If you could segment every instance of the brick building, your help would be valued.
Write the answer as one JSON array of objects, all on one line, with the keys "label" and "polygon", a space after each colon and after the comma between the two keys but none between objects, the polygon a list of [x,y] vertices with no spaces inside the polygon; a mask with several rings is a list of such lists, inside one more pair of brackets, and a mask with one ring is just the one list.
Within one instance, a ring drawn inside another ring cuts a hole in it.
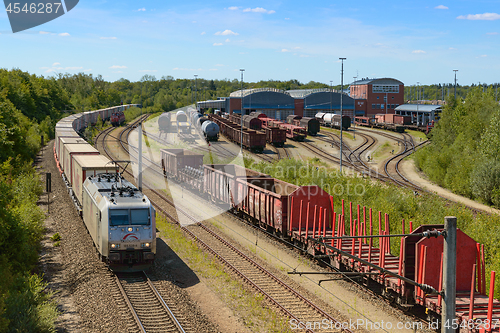
[{"label": "brick building", "polygon": [[364,79],[353,82],[349,87],[350,95],[355,101],[355,110],[357,116],[363,116],[361,115],[372,117],[376,114],[383,113],[395,113],[395,109],[400,105],[404,104],[404,84],[398,80],[390,78],[383,78],[379,79]]}]

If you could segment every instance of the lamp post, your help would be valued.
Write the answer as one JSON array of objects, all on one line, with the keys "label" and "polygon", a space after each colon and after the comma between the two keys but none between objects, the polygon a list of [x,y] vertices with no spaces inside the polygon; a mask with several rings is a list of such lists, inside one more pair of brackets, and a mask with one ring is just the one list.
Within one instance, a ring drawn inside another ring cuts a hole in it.
[{"label": "lamp post", "polygon": [[[355,124],[356,112],[356,95],[357,89],[353,89],[355,90],[354,95],[354,104],[353,127],[353,137],[355,141],[355,128],[356,122]],[[353,84],[354,88],[355,86],[356,88],[355,83],[357,79],[357,77],[353,77],[354,81]]]},{"label": "lamp post", "polygon": [[[140,192],[142,192],[142,122],[143,121],[139,122],[138,145],[139,149],[138,154],[138,187]],[[142,106],[143,108],[142,101],[142,80],[140,85],[141,89],[140,101],[141,105],[141,119],[142,117]]]},{"label": "lamp post", "polygon": [[342,126],[343,116],[343,61],[347,59],[345,58],[339,58],[341,61],[341,85],[340,104],[340,172],[342,172],[342,154],[343,136],[343,130]]},{"label": "lamp post", "polygon": [[454,97],[456,100],[456,81],[457,83],[456,72],[459,70],[452,70],[455,72],[454,85]]},{"label": "lamp post", "polygon": [[243,152],[242,148],[243,138],[243,118],[242,120],[243,114],[243,74],[245,70],[246,69],[240,69],[241,75],[241,98],[240,121],[240,137],[241,151]]}]

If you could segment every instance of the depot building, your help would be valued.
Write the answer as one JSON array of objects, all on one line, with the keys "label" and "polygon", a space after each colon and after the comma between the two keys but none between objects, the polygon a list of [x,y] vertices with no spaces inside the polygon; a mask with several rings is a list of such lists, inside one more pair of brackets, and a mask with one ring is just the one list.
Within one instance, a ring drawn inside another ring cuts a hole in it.
[{"label": "depot building", "polygon": [[255,111],[264,113],[271,118],[285,120],[288,115],[299,115],[305,117],[314,117],[317,112],[344,114],[354,119],[354,115],[372,116],[378,113],[394,113],[396,107],[403,103],[404,97],[404,84],[398,80],[385,78],[386,79],[365,79],[353,82],[349,87],[349,91],[343,92],[326,88],[318,89],[302,89],[285,91],[273,88],[260,88],[239,90],[231,93],[229,97],[223,97],[216,100],[202,101],[197,103],[197,109],[202,110],[210,108],[220,110],[224,112],[249,114]]}]

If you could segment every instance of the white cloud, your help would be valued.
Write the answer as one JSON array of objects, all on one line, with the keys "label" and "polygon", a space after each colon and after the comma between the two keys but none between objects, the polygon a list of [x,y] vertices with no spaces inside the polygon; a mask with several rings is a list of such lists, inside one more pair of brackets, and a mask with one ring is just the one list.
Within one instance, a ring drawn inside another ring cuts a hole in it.
[{"label": "white cloud", "polygon": [[486,55],[480,55],[480,56],[476,58],[485,58],[488,56]]},{"label": "white cloud", "polygon": [[232,6],[227,9],[232,10],[237,10],[240,8],[236,6]]},{"label": "white cloud", "polygon": [[456,50],[456,48],[450,47],[449,46],[449,50]]},{"label": "white cloud", "polygon": [[496,32],[488,32],[490,33],[486,33],[486,35],[497,35],[500,33]]},{"label": "white cloud", "polygon": [[217,71],[219,69],[209,69],[209,71]]},{"label": "white cloud", "polygon": [[114,65],[108,68],[113,69],[123,69],[127,68],[127,66],[121,65]]},{"label": "white cloud", "polygon": [[39,34],[51,34],[48,32],[44,31],[40,31]]},{"label": "white cloud", "polygon": [[301,54],[299,57],[303,58],[307,58],[310,56],[308,55]]},{"label": "white cloud", "polygon": [[223,45],[223,43],[213,43],[213,46],[219,46]]},{"label": "white cloud", "polygon": [[277,13],[273,10],[267,10],[261,7],[257,7],[255,8],[247,8],[242,11],[245,12],[252,12],[259,13],[272,14]]},{"label": "white cloud", "polygon": [[290,20],[290,18],[285,18],[285,20]]},{"label": "white cloud", "polygon": [[139,72],[157,72],[157,70],[139,70]]},{"label": "white cloud", "polygon": [[61,64],[58,62],[56,62],[52,64],[53,67]]},{"label": "white cloud", "polygon": [[59,36],[70,36],[70,34],[65,32],[66,33],[60,33]]},{"label": "white cloud", "polygon": [[88,72],[93,70],[91,69],[87,69],[83,70],[83,72]]},{"label": "white cloud", "polygon": [[218,67],[222,67],[225,65],[221,64],[217,64],[214,66]]},{"label": "white cloud", "polygon": [[202,32],[201,35],[205,35],[206,33],[207,32]]},{"label": "white cloud", "polygon": [[450,9],[448,7],[443,5],[438,5],[440,6],[436,6],[435,9],[444,9],[442,10]]},{"label": "white cloud", "polygon": [[482,14],[476,14],[462,15],[457,17],[457,19],[476,20],[490,20],[488,21],[496,20],[500,19],[500,15],[496,13],[486,13]]},{"label": "white cloud", "polygon": [[426,52],[422,50],[415,50],[411,52],[414,54],[425,54]]},{"label": "white cloud", "polygon": [[138,11],[146,11],[146,9],[144,7],[137,10]]},{"label": "white cloud", "polygon": [[68,70],[76,70],[83,69],[83,67],[66,67],[63,69]]},{"label": "white cloud", "polygon": [[238,35],[238,33],[232,31],[227,29],[228,30],[225,30],[221,32],[220,31],[215,33],[215,35],[220,35],[224,36],[231,35]]},{"label": "white cloud", "polygon": [[284,49],[281,50],[281,52],[290,52],[290,50],[284,48]]},{"label": "white cloud", "polygon": [[101,37],[99,38],[105,40],[110,39],[115,40],[118,38],[116,37]]},{"label": "white cloud", "polygon": [[230,39],[226,39],[225,42],[228,43],[230,42]]}]

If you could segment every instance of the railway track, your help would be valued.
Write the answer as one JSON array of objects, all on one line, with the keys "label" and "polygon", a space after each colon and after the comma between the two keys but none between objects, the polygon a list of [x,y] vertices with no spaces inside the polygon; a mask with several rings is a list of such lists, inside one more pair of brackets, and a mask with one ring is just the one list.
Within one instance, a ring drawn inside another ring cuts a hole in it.
[{"label": "railway track", "polygon": [[[221,262],[263,296],[289,319],[299,323],[321,322],[325,320],[332,323],[332,329],[321,329],[321,332],[352,332],[348,329],[335,328],[335,323],[339,323],[336,319],[320,308],[272,273],[243,253],[206,225],[197,221],[193,216],[179,207],[175,207],[173,202],[162,193],[151,188],[146,184],[142,185],[160,198],[163,202],[176,209],[177,214],[181,213],[194,222],[191,226],[181,226],[182,229],[208,251],[218,258]],[[179,220],[167,212],[161,204],[150,199],[154,206],[168,218],[180,226]],[[127,130],[123,130],[118,139],[123,150],[128,151],[129,147],[122,138]],[[306,328],[297,330],[299,332],[315,332]],[[112,153],[105,149],[109,157],[113,158]]]},{"label": "railway track", "polygon": [[121,296],[121,303],[125,305],[133,316],[136,325],[137,331],[143,333],[166,332],[185,333],[184,329],[174,314],[173,310],[169,307],[145,272],[137,272],[133,273],[115,273],[115,280],[119,288]]}]

